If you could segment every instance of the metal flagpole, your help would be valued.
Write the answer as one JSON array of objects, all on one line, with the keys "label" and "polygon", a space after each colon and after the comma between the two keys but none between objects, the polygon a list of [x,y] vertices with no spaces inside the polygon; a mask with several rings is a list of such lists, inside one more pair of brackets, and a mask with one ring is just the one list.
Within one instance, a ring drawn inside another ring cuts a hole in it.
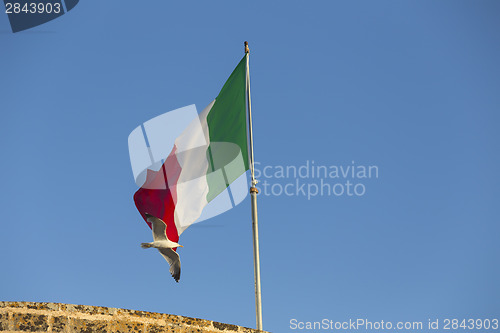
[{"label": "metal flagpole", "polygon": [[259,247],[258,228],[257,205],[257,197],[258,191],[256,187],[257,181],[254,174],[254,163],[253,140],[251,106],[250,84],[249,63],[249,51],[248,42],[244,42],[245,47],[246,61],[246,79],[247,111],[249,122],[250,159],[251,181],[250,193],[251,197],[252,217],[253,235],[254,269],[255,291],[256,317],[256,326],[257,330],[263,330],[262,325],[262,311],[261,292],[260,269]]}]

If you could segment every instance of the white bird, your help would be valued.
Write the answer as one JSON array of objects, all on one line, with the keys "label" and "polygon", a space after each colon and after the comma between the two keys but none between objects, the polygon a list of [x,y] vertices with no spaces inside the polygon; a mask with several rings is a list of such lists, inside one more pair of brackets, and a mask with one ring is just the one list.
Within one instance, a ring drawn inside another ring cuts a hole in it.
[{"label": "white bird", "polygon": [[153,242],[149,243],[141,243],[141,248],[156,248],[165,259],[169,263],[170,267],[169,271],[177,283],[180,278],[180,272],[181,266],[179,254],[171,248],[182,247],[184,246],[170,240],[169,240],[166,234],[166,230],[167,226],[163,220],[147,213],[145,213],[148,222],[152,223]]}]

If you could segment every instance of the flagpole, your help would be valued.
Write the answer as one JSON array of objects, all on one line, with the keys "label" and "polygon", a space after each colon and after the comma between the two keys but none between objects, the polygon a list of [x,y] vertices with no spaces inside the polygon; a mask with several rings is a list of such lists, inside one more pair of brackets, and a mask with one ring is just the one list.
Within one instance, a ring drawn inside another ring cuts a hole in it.
[{"label": "flagpole", "polygon": [[260,267],[258,225],[257,206],[257,197],[258,191],[256,187],[257,181],[255,178],[254,169],[253,135],[252,128],[251,102],[250,87],[249,60],[249,51],[248,42],[244,42],[245,47],[246,61],[246,77],[247,111],[249,122],[250,159],[251,181],[250,193],[251,197],[252,218],[253,234],[254,271],[255,291],[256,321],[256,326],[257,330],[263,330],[262,325],[262,309],[261,292]]}]

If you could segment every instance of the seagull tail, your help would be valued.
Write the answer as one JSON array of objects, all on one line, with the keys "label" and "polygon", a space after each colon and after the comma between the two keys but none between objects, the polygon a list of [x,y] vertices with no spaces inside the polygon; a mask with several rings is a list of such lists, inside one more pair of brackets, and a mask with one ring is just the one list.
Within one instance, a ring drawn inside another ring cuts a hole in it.
[{"label": "seagull tail", "polygon": [[141,247],[144,249],[152,247],[154,245],[151,243],[141,243]]}]

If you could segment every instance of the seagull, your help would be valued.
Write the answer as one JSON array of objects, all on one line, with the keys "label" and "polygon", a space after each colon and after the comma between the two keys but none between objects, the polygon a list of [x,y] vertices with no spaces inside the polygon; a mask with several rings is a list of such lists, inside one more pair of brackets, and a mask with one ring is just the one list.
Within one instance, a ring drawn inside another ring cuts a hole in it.
[{"label": "seagull", "polygon": [[165,259],[169,263],[170,267],[169,271],[176,282],[178,282],[180,278],[180,270],[181,266],[179,254],[172,249],[178,247],[184,247],[179,244],[168,239],[166,235],[166,230],[167,226],[163,220],[147,213],[145,213],[147,219],[146,220],[152,224],[153,242],[149,243],[141,243],[141,248],[156,248]]}]

